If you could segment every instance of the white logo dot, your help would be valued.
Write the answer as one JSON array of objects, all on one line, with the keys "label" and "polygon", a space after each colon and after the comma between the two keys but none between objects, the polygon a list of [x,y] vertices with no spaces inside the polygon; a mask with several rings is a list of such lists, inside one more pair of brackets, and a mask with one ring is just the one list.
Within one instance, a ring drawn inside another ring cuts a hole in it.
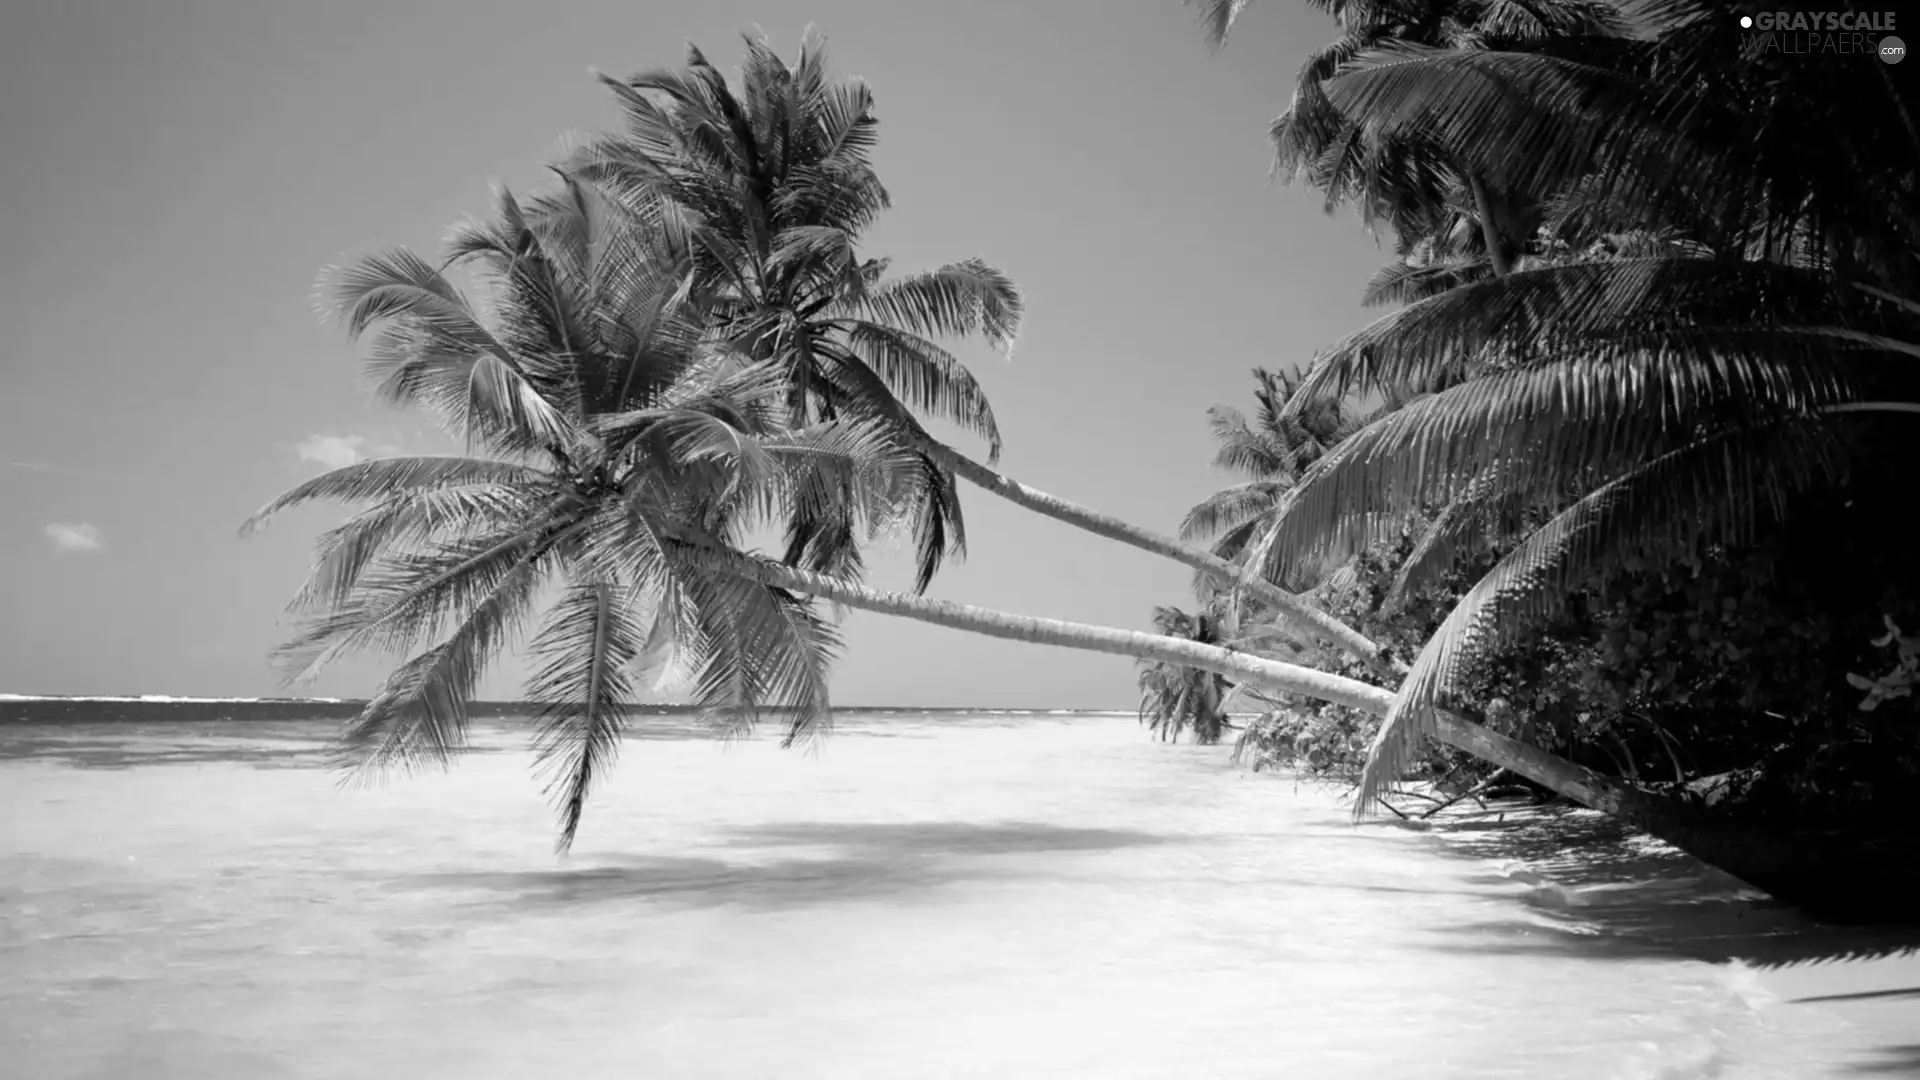
[{"label": "white logo dot", "polygon": [[1744,28],[1751,28],[1753,21],[1750,16],[1742,16],[1740,19],[1740,25]]}]

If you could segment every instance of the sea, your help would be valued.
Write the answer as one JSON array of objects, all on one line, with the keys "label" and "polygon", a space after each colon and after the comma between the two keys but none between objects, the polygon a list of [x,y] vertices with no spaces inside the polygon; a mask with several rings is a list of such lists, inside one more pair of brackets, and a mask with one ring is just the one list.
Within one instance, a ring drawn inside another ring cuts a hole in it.
[{"label": "sea", "polygon": [[352,702],[13,699],[0,701],[0,1076],[13,1080],[447,1080],[641,1078],[776,1080],[1311,1078],[1636,1080],[1920,1077],[1920,938],[1907,931],[1823,928],[1723,874],[1589,813],[1500,804],[1354,825],[1340,792],[1292,775],[1237,768],[1225,748],[1155,742],[1130,714],[846,709],[826,738],[784,750],[773,733],[720,740],[692,715],[663,711],[637,717],[570,856],[554,855],[555,819],[532,765],[520,706],[483,709],[471,751],[450,768],[347,787],[329,767],[328,746]]}]

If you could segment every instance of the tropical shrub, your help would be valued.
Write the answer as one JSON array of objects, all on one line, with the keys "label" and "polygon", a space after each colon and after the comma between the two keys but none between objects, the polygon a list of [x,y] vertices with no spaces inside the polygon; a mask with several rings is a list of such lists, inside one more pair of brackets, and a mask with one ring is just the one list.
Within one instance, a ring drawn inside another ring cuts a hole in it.
[{"label": "tropical shrub", "polygon": [[1378,718],[1357,711],[1323,703],[1272,709],[1250,722],[1235,741],[1232,760],[1256,771],[1285,767],[1319,778],[1350,781],[1364,764],[1367,750],[1378,725]]}]

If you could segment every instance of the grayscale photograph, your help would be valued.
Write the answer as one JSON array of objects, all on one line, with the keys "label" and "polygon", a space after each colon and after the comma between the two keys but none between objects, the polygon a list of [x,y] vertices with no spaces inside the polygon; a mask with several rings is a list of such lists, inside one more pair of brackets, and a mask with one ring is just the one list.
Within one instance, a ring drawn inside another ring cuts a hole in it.
[{"label": "grayscale photograph", "polygon": [[17,0],[0,31],[0,326],[0,1080],[1920,1080],[1920,69],[1904,66],[1916,10],[1673,0]]}]

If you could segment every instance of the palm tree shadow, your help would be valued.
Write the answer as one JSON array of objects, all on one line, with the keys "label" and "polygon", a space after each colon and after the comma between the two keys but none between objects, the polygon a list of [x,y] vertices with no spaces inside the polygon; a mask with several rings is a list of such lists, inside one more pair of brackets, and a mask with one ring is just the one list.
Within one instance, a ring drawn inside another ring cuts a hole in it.
[{"label": "palm tree shadow", "polygon": [[749,847],[831,844],[877,858],[908,858],[917,856],[1010,855],[1062,852],[1091,852],[1168,843],[1171,837],[1132,830],[1064,827],[1032,822],[979,823],[930,821],[914,822],[828,822],[817,821],[760,824],[735,830],[735,846]]},{"label": "palm tree shadow", "polygon": [[1920,986],[1894,989],[1815,995],[1792,999],[1794,1003],[1813,1003],[1870,1000],[1895,998],[1920,997]]},{"label": "palm tree shadow", "polygon": [[1168,837],[1126,830],[1064,828],[1030,822],[979,824],[954,822],[849,823],[801,822],[741,828],[730,845],[741,857],[620,855],[595,856],[591,865],[534,870],[462,871],[416,875],[388,884],[394,890],[447,890],[476,894],[473,905],[535,911],[608,903],[648,902],[696,907],[736,906],[758,912],[853,901],[918,902],[933,899],[942,888],[967,881],[1023,877],[1052,872],[1053,866],[1017,856],[1100,852],[1168,842]]},{"label": "palm tree shadow", "polygon": [[1551,810],[1512,813],[1517,807],[1494,807],[1489,812],[1431,824],[1439,850],[1459,857],[1503,866],[1499,872],[1475,875],[1476,883],[1514,888],[1523,916],[1450,928],[1436,948],[1474,954],[1497,953],[1627,959],[1681,958],[1720,963],[1737,960],[1755,967],[1768,968],[1920,955],[1920,927],[1831,926],[1822,924],[1692,856],[1651,839],[1616,820],[1585,811]]},{"label": "palm tree shadow", "polygon": [[1880,1056],[1880,1060],[1855,1064],[1849,1067],[1849,1072],[1866,1075],[1893,1077],[1920,1078],[1920,1044],[1903,1044],[1882,1047],[1874,1052]]}]

